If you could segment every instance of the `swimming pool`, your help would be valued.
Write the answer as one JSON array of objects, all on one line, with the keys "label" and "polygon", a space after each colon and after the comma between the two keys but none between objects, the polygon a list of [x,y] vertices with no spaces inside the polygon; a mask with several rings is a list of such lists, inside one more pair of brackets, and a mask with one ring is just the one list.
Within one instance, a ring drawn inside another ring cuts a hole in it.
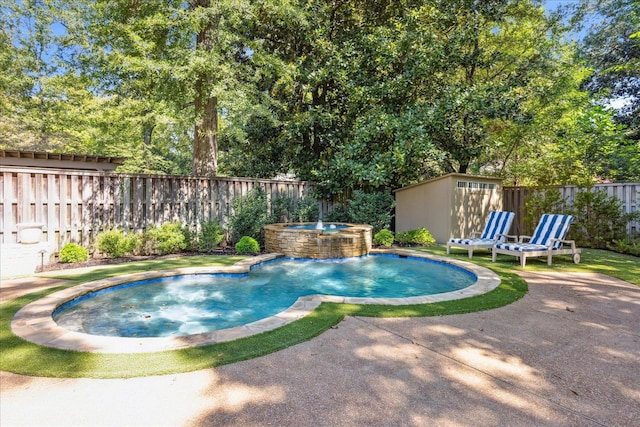
[{"label": "swimming pool", "polygon": [[167,277],[128,283],[88,294],[64,304],[54,312],[53,318],[60,326],[69,330],[96,335],[131,337],[157,337],[191,335],[244,325],[272,316],[285,310],[294,304],[298,298],[311,295],[329,295],[341,297],[372,298],[406,298],[450,292],[470,286],[477,278],[467,270],[423,258],[375,255],[358,258],[316,261],[293,259],[282,259],[258,265],[247,274],[202,274]]},{"label": "swimming pool", "polygon": [[62,327],[53,320],[53,313],[64,304],[88,294],[102,291],[115,286],[171,276],[215,273],[234,274],[248,274],[253,266],[281,258],[280,254],[265,254],[245,259],[231,266],[219,267],[213,266],[151,271],[101,279],[54,292],[25,306],[16,313],[11,322],[11,329],[14,334],[30,342],[59,349],[105,353],[137,353],[173,350],[231,341],[272,330],[307,316],[323,302],[358,304],[409,305],[439,302],[465,298],[486,293],[500,285],[500,279],[493,271],[469,262],[427,254],[423,252],[395,248],[388,250],[375,249],[371,252],[378,254],[391,254],[398,257],[421,258],[441,262],[470,272],[478,278],[472,285],[453,291],[435,294],[400,298],[372,297],[356,297],[314,294],[299,297],[293,304],[285,310],[269,317],[244,325],[208,332],[177,336],[149,337],[129,337],[94,335],[70,330]]}]

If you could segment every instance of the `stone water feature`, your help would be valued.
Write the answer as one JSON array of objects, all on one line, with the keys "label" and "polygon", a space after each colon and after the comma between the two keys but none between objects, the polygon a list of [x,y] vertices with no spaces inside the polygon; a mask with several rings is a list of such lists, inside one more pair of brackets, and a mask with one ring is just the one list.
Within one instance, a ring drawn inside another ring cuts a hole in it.
[{"label": "stone water feature", "polygon": [[362,256],[368,254],[372,246],[372,226],[364,224],[335,223],[325,224],[320,221],[316,223],[287,223],[269,224],[264,227],[265,237],[265,251],[272,253],[281,253],[288,257],[297,258],[323,259],[353,257]]}]

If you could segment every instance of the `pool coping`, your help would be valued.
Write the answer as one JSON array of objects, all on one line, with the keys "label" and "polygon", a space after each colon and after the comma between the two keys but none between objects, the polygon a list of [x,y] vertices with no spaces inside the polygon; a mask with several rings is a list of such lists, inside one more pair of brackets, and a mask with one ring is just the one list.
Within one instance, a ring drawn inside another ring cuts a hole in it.
[{"label": "pool coping", "polygon": [[372,249],[370,254],[390,254],[406,257],[422,258],[449,264],[470,271],[478,278],[475,283],[463,289],[445,293],[416,297],[394,298],[373,298],[314,295],[301,297],[289,308],[273,316],[241,326],[210,332],[183,336],[142,338],[101,336],[71,331],[61,327],[53,320],[52,314],[58,307],[72,299],[102,289],[130,282],[172,276],[194,274],[221,273],[243,274],[249,272],[252,267],[264,262],[284,257],[283,254],[267,254],[245,259],[228,267],[192,267],[132,274],[92,281],[53,293],[26,305],[16,313],[11,322],[11,329],[14,334],[32,343],[64,350],[101,353],[143,353],[183,349],[230,341],[269,331],[295,321],[309,314],[323,302],[356,304],[401,305],[425,304],[460,299],[483,294],[495,289],[500,283],[500,277],[491,270],[469,262],[437,256],[414,250],[392,248],[394,249]]}]

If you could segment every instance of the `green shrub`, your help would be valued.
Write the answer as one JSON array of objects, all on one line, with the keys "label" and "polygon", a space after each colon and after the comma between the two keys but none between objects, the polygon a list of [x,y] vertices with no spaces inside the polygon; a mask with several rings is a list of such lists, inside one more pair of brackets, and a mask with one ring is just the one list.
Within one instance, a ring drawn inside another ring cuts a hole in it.
[{"label": "green shrub", "polygon": [[349,215],[348,208],[347,204],[341,203],[335,203],[332,207],[327,213],[323,220],[327,222],[351,222]]},{"label": "green shrub", "polygon": [[216,220],[206,222],[201,225],[201,230],[198,237],[198,251],[207,253],[213,252],[224,239],[225,231]]},{"label": "green shrub", "polygon": [[526,199],[525,206],[525,214],[523,218],[523,224],[525,228],[524,234],[531,234],[543,214],[558,214],[565,211],[565,202],[562,198],[559,188],[547,188],[545,189],[533,189]]},{"label": "green shrub", "polygon": [[295,206],[291,219],[294,222],[317,222],[319,218],[318,202],[314,196],[307,196],[303,198],[298,200]]},{"label": "green shrub", "polygon": [[385,192],[366,193],[360,190],[356,190],[346,204],[336,204],[327,214],[326,222],[342,222],[368,224],[373,226],[374,233],[383,229],[390,227],[392,217],[392,213],[395,203],[392,195]]},{"label": "green shrub", "polygon": [[96,244],[99,251],[112,258],[121,257],[128,253],[132,253],[136,248],[138,244],[138,237],[134,234],[126,233],[122,230],[116,229],[106,230],[98,234],[96,240]]},{"label": "green shrub", "polygon": [[253,187],[245,196],[241,196],[234,198],[232,203],[233,211],[229,218],[229,226],[231,233],[231,241],[237,243],[242,236],[250,236],[260,243],[264,242],[264,234],[263,227],[267,222],[267,199],[265,191],[260,187]]},{"label": "green shrub", "polygon": [[436,244],[435,240],[429,231],[426,228],[422,227],[417,229],[401,232],[396,233],[395,240],[399,243],[405,245],[415,245],[428,246]]},{"label": "green shrub", "polygon": [[293,210],[293,201],[291,197],[285,195],[283,196],[275,197],[271,199],[271,213],[267,218],[265,223],[277,223],[288,222]]},{"label": "green shrub", "polygon": [[385,192],[366,193],[359,190],[353,192],[352,197],[348,204],[347,213],[348,211],[349,222],[356,223],[368,224],[373,227],[374,233],[391,226],[392,213],[395,203],[393,196],[389,193]]},{"label": "green shrub", "polygon": [[624,254],[628,254],[640,257],[640,237],[627,237],[626,239],[614,240],[609,244],[607,245],[610,250]]},{"label": "green shrub", "polygon": [[574,215],[574,220],[571,230],[571,235],[579,246],[606,249],[614,240],[623,241],[626,237],[626,228],[628,223],[636,219],[640,219],[640,212],[632,213],[625,213],[623,207],[624,203],[618,198],[614,196],[609,196],[603,191],[591,191],[585,190],[576,193],[571,206],[567,209],[567,213]]},{"label": "green shrub", "polygon": [[527,197],[525,205],[526,214],[524,218],[526,230],[524,234],[530,234],[542,215],[546,213],[559,213],[570,214],[574,216],[574,220],[569,232],[568,238],[575,240],[578,246],[613,250],[633,254],[635,242],[626,235],[626,227],[629,222],[640,219],[640,212],[624,213],[623,202],[616,197],[607,195],[605,191],[597,191],[581,190],[576,193],[570,206],[561,198],[560,191],[556,188],[535,190]]},{"label": "green shrub", "polygon": [[185,232],[179,222],[170,222],[162,224],[160,227],[153,226],[145,231],[143,238],[143,253],[156,253],[160,255],[164,255],[173,253],[177,253],[187,248],[187,240],[185,236]]},{"label": "green shrub", "polygon": [[62,248],[59,254],[59,259],[61,263],[71,263],[82,262],[87,261],[89,257],[89,253],[87,249],[77,244],[73,243],[66,243]]},{"label": "green shrub", "polygon": [[410,232],[408,231],[405,231],[401,232],[397,232],[395,236],[395,241],[400,244],[405,245],[409,244],[410,240]]},{"label": "green shrub", "polygon": [[377,246],[382,246],[389,247],[393,245],[394,239],[393,233],[390,230],[384,229],[376,233],[374,237],[373,244]]},{"label": "green shrub", "polygon": [[185,248],[182,250],[187,251],[197,251],[198,249],[197,245],[198,241],[198,233],[187,226],[180,228],[184,238]]},{"label": "green shrub", "polygon": [[247,236],[243,236],[238,242],[235,246],[236,252],[241,255],[256,254],[260,252],[260,246],[258,242],[254,238]]},{"label": "green shrub", "polygon": [[261,227],[269,223],[304,222],[314,222],[318,220],[318,204],[314,195],[308,195],[295,201],[293,198],[287,195],[274,195],[270,201],[270,214],[266,214],[268,209],[267,196],[263,189],[260,187],[256,187],[244,197],[246,198],[240,202],[240,208],[246,210],[248,209],[257,214],[260,220],[264,209],[265,215]]}]

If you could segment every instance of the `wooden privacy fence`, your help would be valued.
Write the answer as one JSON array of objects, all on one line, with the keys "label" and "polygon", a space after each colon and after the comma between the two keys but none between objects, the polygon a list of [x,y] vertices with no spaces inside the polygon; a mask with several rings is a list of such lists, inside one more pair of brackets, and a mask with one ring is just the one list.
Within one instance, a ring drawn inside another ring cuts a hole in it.
[{"label": "wooden privacy fence", "polygon": [[[503,189],[503,209],[514,212],[515,218],[511,230],[511,234],[530,234],[533,230],[528,229],[522,220],[526,214],[525,209],[526,200],[532,189],[528,187],[504,187]],[[640,210],[640,183],[618,183],[614,184],[596,184],[591,191],[604,191],[609,196],[614,196],[621,200],[623,204],[624,211],[628,213]],[[577,192],[585,190],[576,186],[558,186],[561,196],[567,204],[571,204]],[[636,222],[630,222],[627,227],[627,234],[632,235],[640,232],[640,223]]]},{"label": "wooden privacy fence", "polygon": [[165,222],[178,221],[194,229],[198,229],[201,223],[216,219],[223,227],[232,211],[232,202],[235,197],[246,194],[252,187],[260,186],[264,189],[269,200],[286,195],[296,201],[309,193],[313,186],[308,182],[218,177],[213,178],[197,177],[121,174],[98,172],[20,169],[3,169],[0,175],[0,230],[2,244],[17,243],[17,225],[21,223],[38,223],[43,225],[43,239],[58,250],[66,242],[76,242],[87,246],[91,244],[97,233],[105,229],[118,227],[126,230],[141,231],[151,225],[159,225]]}]

